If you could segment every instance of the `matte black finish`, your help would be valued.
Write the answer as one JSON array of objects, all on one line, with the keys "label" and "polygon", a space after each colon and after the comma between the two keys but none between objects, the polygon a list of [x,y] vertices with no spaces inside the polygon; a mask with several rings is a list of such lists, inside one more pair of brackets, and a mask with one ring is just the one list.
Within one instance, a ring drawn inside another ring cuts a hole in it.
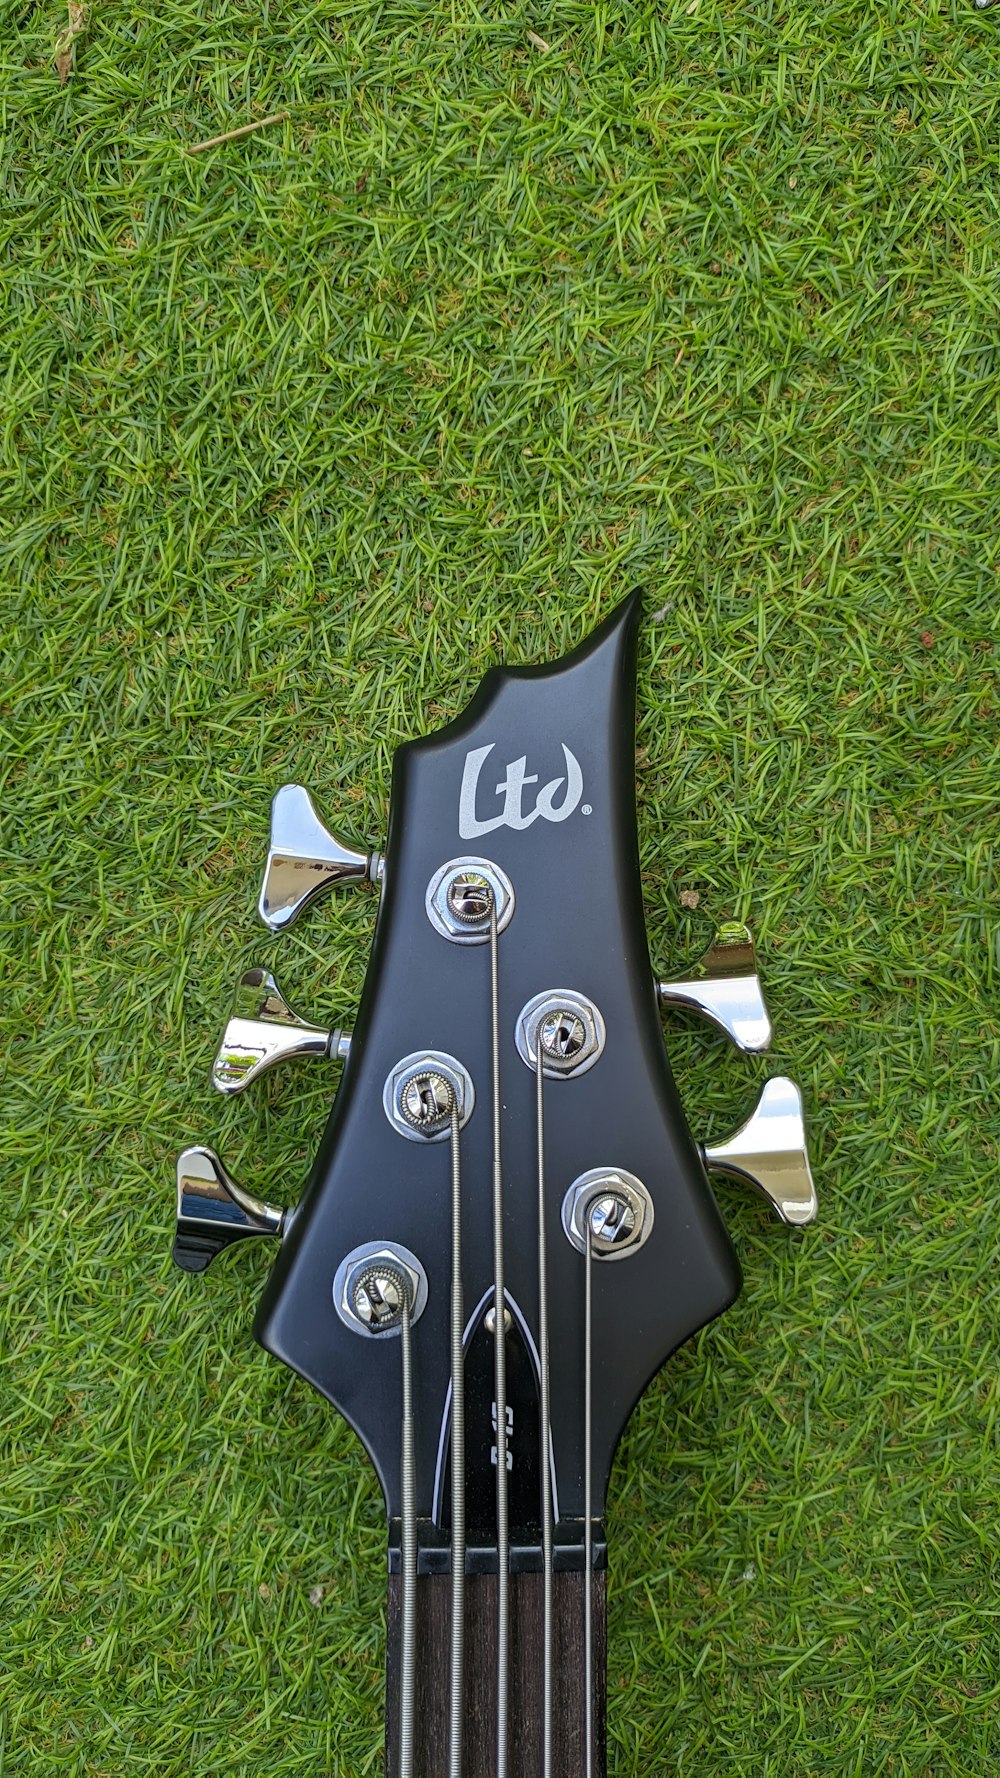
[{"label": "matte black finish", "polygon": [[[507,1289],[532,1335],[538,1330],[534,1078],[515,1052],[514,1025],[520,1006],[544,989],[572,988],[595,1000],[607,1025],[607,1047],[596,1065],[580,1079],[549,1082],[545,1088],[552,1351],[552,1432],[558,1515],[575,1541],[583,1508],[583,1260],[562,1234],[562,1196],[577,1174],[602,1164],[624,1167],[644,1180],[655,1202],[655,1225],[646,1246],[627,1260],[594,1266],[594,1513],[601,1516],[611,1459],[628,1415],[647,1382],[677,1345],[729,1305],[739,1290],[740,1272],[670,1075],[646,941],[637,858],[633,784],[635,640],[640,601],[633,595],[575,652],[551,666],[489,672],[466,712],[438,733],[401,747],[396,755],[383,894],[366,984],[340,1089],[302,1202],[291,1218],[254,1329],[261,1343],[315,1385],[357,1429],[378,1469],[391,1519],[399,1516],[400,1351],[396,1340],[369,1341],[345,1328],[334,1310],[331,1283],[342,1255],[365,1240],[399,1241],[420,1257],[429,1281],[428,1306],[414,1330],[417,1510],[430,1521],[449,1382],[450,1177],[448,1144],[421,1145],[399,1137],[382,1112],[382,1083],[398,1058],[425,1047],[453,1054],[470,1069],[477,1107],[462,1136],[465,1297],[469,1315],[492,1285],[489,948],[452,945],[432,930],[423,896],[433,872],[450,858],[474,853],[495,860],[513,880],[517,909],[499,942]],[[550,779],[564,779],[550,800],[559,808],[567,775],[563,743],[580,763],[584,782],[578,805],[563,821],[541,817],[467,840],[458,833],[460,792],[467,753],[490,745],[478,787],[478,816],[496,816],[505,805],[495,792],[510,763],[525,758],[524,816]],[[538,1430],[523,1426],[517,1412],[510,1438],[517,1498],[520,1465],[538,1470]],[[486,1394],[474,1390],[467,1436],[471,1453],[488,1441]]]}]

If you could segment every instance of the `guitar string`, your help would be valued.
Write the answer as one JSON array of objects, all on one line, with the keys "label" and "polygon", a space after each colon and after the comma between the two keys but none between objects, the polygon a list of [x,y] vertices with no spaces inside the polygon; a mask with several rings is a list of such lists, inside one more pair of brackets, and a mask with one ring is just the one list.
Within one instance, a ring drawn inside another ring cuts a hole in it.
[{"label": "guitar string", "polygon": [[543,1559],[543,1778],[552,1778],[553,1654],[552,1624],[553,1620],[553,1539],[550,1446],[549,1346],[546,1229],[545,1166],[543,1093],[544,1073],[540,1037],[536,1036],[536,1111],[537,1145],[539,1339],[542,1549]]},{"label": "guitar string", "polygon": [[490,931],[493,1121],[493,1198],[496,1450],[497,1466],[497,1544],[498,1566],[497,1621],[497,1741],[496,1778],[507,1778],[509,1633],[509,1539],[508,1510],[507,1439],[503,1200],[501,1139],[500,1054],[497,904],[494,896],[491,908]]},{"label": "guitar string", "polygon": [[404,1294],[401,1325],[402,1394],[401,1481],[402,1509],[401,1551],[402,1589],[401,1612],[400,1747],[399,1778],[414,1778],[413,1757],[414,1724],[416,1571],[417,1567],[411,1326],[410,1300]]},{"label": "guitar string", "polygon": [[585,1264],[586,1268],[585,1306],[584,1473],[584,1582],[585,1616],[586,1778],[593,1778],[593,1743],[594,1711],[593,1676],[593,1546],[592,1523],[592,1282],[593,1260],[590,1209],[587,1205],[584,1218],[586,1227]]},{"label": "guitar string", "polygon": [[459,1110],[457,1101],[453,1104],[451,1130],[452,1190],[451,1381],[452,1385],[451,1438],[452,1585],[451,1596],[450,1778],[461,1778],[462,1758],[465,1548],[465,1410],[464,1387],[464,1311],[462,1273],[462,1220]]}]

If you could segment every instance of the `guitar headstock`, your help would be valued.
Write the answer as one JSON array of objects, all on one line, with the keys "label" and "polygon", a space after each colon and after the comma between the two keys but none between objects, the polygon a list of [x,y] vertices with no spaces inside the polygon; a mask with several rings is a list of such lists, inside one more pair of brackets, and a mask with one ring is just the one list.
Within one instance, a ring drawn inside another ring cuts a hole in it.
[{"label": "guitar headstock", "polygon": [[[281,1242],[254,1327],[260,1343],[316,1386],[356,1428],[378,1471],[392,1522],[404,1517],[403,1487],[412,1489],[423,1565],[446,1567],[452,1540],[451,1422],[456,1365],[464,1382],[467,1551],[495,1561],[497,1463],[507,1467],[510,1551],[530,1566],[549,1498],[557,1566],[600,1524],[613,1451],[639,1395],[675,1348],[734,1301],[740,1268],[707,1179],[714,1165],[764,1189],[785,1221],[805,1223],[816,1213],[797,1091],[789,1081],[770,1081],[755,1116],[730,1142],[705,1151],[691,1134],[670,1071],[661,1023],[664,1005],[701,1012],[745,1049],[765,1048],[771,1034],[746,928],[725,927],[690,981],[657,984],[650,964],[638,868],[633,777],[635,649],[640,600],[631,596],[573,653],[549,666],[493,669],[460,717],[396,752],[385,856],[333,839],[300,786],[278,792],[260,913],[276,932],[325,887],[352,881],[379,884],[381,898],[366,983],[351,1038],[296,1018],[265,970],[248,973],[215,1066],[216,1085],[231,1092],[288,1055],[347,1056],[325,1133],[298,1205],[280,1215],[233,1185],[208,1150],[190,1150],[179,1162],[178,1263],[199,1270],[217,1248],[247,1233],[279,1233]],[[404,1300],[412,1361],[412,1437],[407,1478],[398,1346]],[[505,1380],[496,1387],[497,1306],[504,1301]]]}]

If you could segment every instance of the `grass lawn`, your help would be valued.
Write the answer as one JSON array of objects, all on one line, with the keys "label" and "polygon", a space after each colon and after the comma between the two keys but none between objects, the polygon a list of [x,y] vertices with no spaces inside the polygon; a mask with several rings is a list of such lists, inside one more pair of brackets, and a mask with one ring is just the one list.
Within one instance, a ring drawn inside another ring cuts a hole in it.
[{"label": "grass lawn", "polygon": [[[194,1281],[170,1266],[174,1152],[206,1140],[261,1194],[293,1200],[324,1123],[326,1087],[307,1067],[224,1104],[206,1076],[236,971],[270,963],[301,1007],[351,1022],[373,925],[370,896],[331,901],[278,942],[254,918],[271,791],[304,779],[347,833],[379,842],[395,745],[458,711],[492,662],[553,658],[636,584],[647,590],[640,668],[640,828],[653,955],[675,974],[721,916],[750,915],[778,1030],[769,1066],[795,1073],[810,1108],[821,1223],[795,1239],[734,1185],[718,1188],[748,1279],[737,1308],[676,1357],[646,1395],[619,1453],[611,1506],[610,1772],[647,1778],[987,1778],[1000,1759],[997,1617],[997,974],[1000,14],[962,3],[520,4],[95,5],[63,87],[53,61],[66,7],[6,8],[0,53],[3,125],[0,551],[4,584],[2,1133],[5,1242],[0,1419],[0,1771],[4,1778],[348,1778],[381,1771],[384,1529],[374,1478],[346,1426],[248,1338],[269,1255],[253,1246]],[[766,1070],[678,1020],[670,1047],[695,1130],[717,1136],[736,1121]],[[192,158],[184,146],[282,110],[286,121]]]}]

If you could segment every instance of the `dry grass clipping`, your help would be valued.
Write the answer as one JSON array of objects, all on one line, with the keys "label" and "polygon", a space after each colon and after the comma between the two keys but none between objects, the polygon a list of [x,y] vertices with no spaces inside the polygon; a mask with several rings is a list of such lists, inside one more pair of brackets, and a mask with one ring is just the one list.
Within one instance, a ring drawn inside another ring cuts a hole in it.
[{"label": "dry grass clipping", "polygon": [[86,32],[88,21],[88,13],[86,7],[69,0],[67,28],[60,38],[55,51],[55,64],[60,80],[60,85],[64,87],[74,67],[76,39]]}]

